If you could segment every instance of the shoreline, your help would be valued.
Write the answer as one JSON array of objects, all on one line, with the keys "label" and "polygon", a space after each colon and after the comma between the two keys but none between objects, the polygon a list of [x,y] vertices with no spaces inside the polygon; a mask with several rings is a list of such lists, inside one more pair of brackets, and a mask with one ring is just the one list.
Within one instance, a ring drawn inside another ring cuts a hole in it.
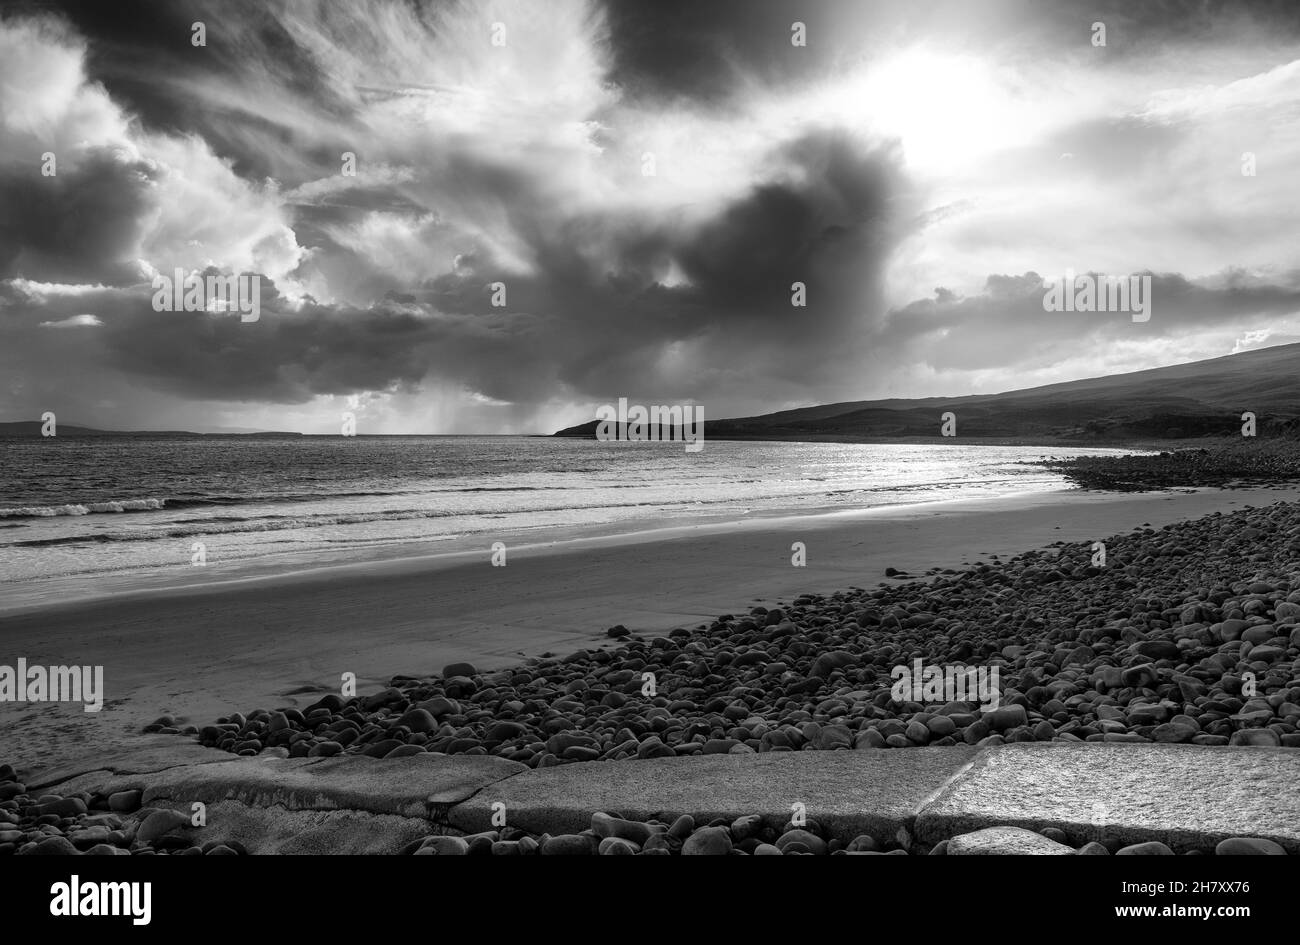
[{"label": "shoreline", "polygon": [[[513,549],[505,568],[492,568],[486,551],[351,563],[191,588],[151,589],[0,614],[0,632],[8,652],[36,664],[104,665],[107,694],[103,712],[83,713],[80,705],[5,707],[0,732],[45,764],[75,757],[89,747],[128,743],[145,725],[164,714],[201,725],[236,709],[307,705],[336,685],[342,672],[356,673],[358,694],[383,688],[392,676],[429,673],[458,660],[493,669],[552,651],[560,655],[610,642],[604,631],[615,623],[651,635],[709,621],[718,615],[793,596],[876,585],[890,566],[919,577],[927,570],[1020,553],[1055,542],[1101,538],[1149,523],[1155,528],[1184,519],[1300,498],[1300,490],[1286,488],[1113,495],[1070,491],[1005,499],[984,499],[693,526]],[[790,546],[796,540],[807,545],[807,567],[792,567]]]},{"label": "shoreline", "polygon": [[[160,594],[190,592],[277,580],[293,580],[327,572],[360,573],[381,569],[399,570],[428,566],[436,568],[489,561],[492,541],[501,541],[507,546],[508,560],[523,552],[531,556],[582,552],[584,547],[600,548],[765,529],[782,530],[791,527],[819,529],[856,522],[893,521],[951,513],[1014,511],[1067,502],[1103,502],[1122,494],[1063,485],[1056,489],[1009,495],[948,498],[856,508],[821,506],[804,509],[765,509],[738,517],[735,513],[705,513],[695,521],[648,527],[643,519],[583,525],[548,526],[364,546],[277,553],[227,562],[211,561],[199,570],[189,565],[64,575],[1,584],[0,619],[75,603],[87,605],[97,601]],[[1151,497],[1213,492],[1258,493],[1267,500],[1270,492],[1287,492],[1289,485],[1277,484],[1250,489],[1182,488],[1150,491]]]},{"label": "shoreline", "polygon": [[[617,537],[665,528],[710,525],[733,526],[742,521],[818,515],[841,511],[870,513],[881,509],[1074,488],[1066,476],[1035,465],[1049,454],[1005,458],[1009,466],[987,465],[973,479],[962,461],[937,474],[934,481],[851,487],[834,473],[809,483],[819,486],[806,495],[784,492],[781,474],[757,494],[721,497],[715,490],[694,498],[652,489],[648,502],[633,495],[622,504],[599,501],[590,510],[579,501],[563,510],[545,500],[541,508],[521,507],[517,513],[478,507],[435,514],[436,525],[414,524],[427,512],[427,497],[377,507],[345,505],[337,510],[341,519],[312,524],[321,514],[319,501],[281,502],[273,495],[217,509],[159,497],[125,499],[123,503],[152,503],[158,507],[102,508],[85,515],[20,516],[0,522],[8,541],[0,551],[0,560],[12,566],[0,580],[0,613],[43,606],[47,600],[89,599],[127,591],[214,583],[234,578],[284,574],[325,566],[488,551],[497,540],[511,548],[569,542],[575,539]],[[192,542],[205,543],[206,565],[191,566]],[[78,507],[75,502],[43,509],[56,512]],[[34,506],[7,510],[15,512],[42,511]],[[224,531],[227,514],[235,524],[231,532]],[[1096,450],[1083,455],[1116,451]]]},{"label": "shoreline", "polygon": [[814,528],[833,524],[838,520],[908,517],[930,510],[941,512],[948,508],[1019,507],[1050,501],[1062,492],[1084,491],[1065,485],[1057,489],[1014,495],[900,502],[864,508],[829,506],[761,510],[738,517],[735,513],[704,513],[691,522],[646,527],[648,522],[638,519],[593,524],[546,526],[364,546],[352,545],[334,550],[319,548],[301,552],[282,552],[223,563],[218,560],[199,569],[186,565],[118,571],[82,573],[23,581],[4,587],[5,595],[0,602],[0,616],[38,611],[50,607],[49,601],[90,603],[102,599],[167,592],[185,592],[251,582],[296,578],[318,573],[380,567],[448,566],[488,560],[493,540],[507,545],[508,559],[517,553],[558,554],[580,551],[585,544],[598,547],[660,541],[695,535],[708,535],[805,523]]}]

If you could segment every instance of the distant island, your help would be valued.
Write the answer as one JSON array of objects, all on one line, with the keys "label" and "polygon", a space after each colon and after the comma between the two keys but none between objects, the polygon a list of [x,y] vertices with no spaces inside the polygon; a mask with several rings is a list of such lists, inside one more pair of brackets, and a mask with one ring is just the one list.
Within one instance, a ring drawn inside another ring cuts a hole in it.
[{"label": "distant island", "polygon": [[[60,437],[96,437],[105,436],[160,437],[214,437],[237,436],[281,437],[300,437],[302,433],[283,431],[240,431],[202,432],[169,430],[165,431],[123,431],[98,429],[59,422],[56,427],[56,435]],[[0,437],[41,437],[44,424],[39,420],[0,422]]]},{"label": "distant island", "polygon": [[[941,414],[955,413],[957,439],[971,438],[1063,442],[1079,445],[1240,435],[1243,412],[1254,412],[1259,435],[1294,435],[1300,431],[1300,344],[1286,344],[1191,363],[986,395],[849,402],[787,410],[748,418],[707,420],[707,439],[838,440],[938,440]],[[594,438],[597,420],[557,431],[552,436]]]}]

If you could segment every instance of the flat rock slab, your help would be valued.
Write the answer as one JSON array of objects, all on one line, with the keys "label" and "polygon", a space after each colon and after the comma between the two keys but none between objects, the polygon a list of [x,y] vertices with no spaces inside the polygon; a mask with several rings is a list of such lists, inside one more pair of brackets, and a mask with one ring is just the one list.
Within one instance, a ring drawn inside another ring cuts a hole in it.
[{"label": "flat rock slab", "polygon": [[166,770],[148,777],[143,803],[165,802],[184,803],[236,800],[253,807],[281,807],[288,810],[325,810],[344,809],[422,818],[470,797],[496,782],[528,770],[525,765],[495,757],[425,753],[394,759],[375,759],[360,755],[291,759],[249,757],[220,764],[206,764]]},{"label": "flat rock slab", "polygon": [[[253,855],[335,854],[348,855],[398,854],[408,843],[431,834],[431,823],[422,817],[408,817],[354,810],[291,810],[258,807],[231,800],[208,805],[205,826],[180,831],[194,843],[239,841]],[[189,807],[178,807],[188,818]]]},{"label": "flat rock slab", "polygon": [[449,809],[448,824],[467,833],[490,829],[495,804],[504,803],[507,825],[536,832],[556,834],[578,832],[590,826],[592,812],[605,811],[633,819],[669,819],[688,812],[699,822],[759,813],[778,827],[791,818],[793,804],[803,804],[808,815],[834,836],[848,841],[861,834],[893,839],[905,834],[918,811],[972,760],[977,752],[967,747],[762,753],[598,762],[534,769],[498,783]]},{"label": "flat rock slab", "polygon": [[920,812],[915,825],[916,838],[924,845],[991,826],[1008,825],[1034,829],[1059,827],[1075,845],[1111,836],[1127,845],[1157,839],[1177,851],[1213,848],[1219,841],[1234,836],[1264,837],[1280,844],[1294,855],[1300,851],[1300,749],[1255,747],[1213,747],[1175,744],[1021,743],[984,750],[967,772]]},{"label": "flat rock slab", "polygon": [[146,774],[180,766],[230,762],[232,755],[215,748],[205,747],[188,738],[174,735],[142,735],[126,744],[84,754],[75,761],[46,767],[35,767],[29,771],[19,773],[29,787],[40,788],[61,783],[83,774],[104,771],[114,774]]}]

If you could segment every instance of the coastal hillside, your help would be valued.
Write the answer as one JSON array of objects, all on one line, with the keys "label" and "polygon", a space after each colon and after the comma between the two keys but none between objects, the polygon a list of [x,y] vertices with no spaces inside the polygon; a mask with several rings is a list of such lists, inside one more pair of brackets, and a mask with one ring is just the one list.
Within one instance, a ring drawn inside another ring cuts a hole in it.
[{"label": "coastal hillside", "polygon": [[[1178,365],[986,395],[849,402],[795,409],[754,417],[706,421],[708,438],[799,439],[936,437],[941,414],[950,410],[957,416],[957,434],[962,437],[1016,437],[1057,438],[1076,441],[1194,437],[1239,434],[1243,411],[1255,412],[1259,433],[1295,432],[1300,426],[1300,344],[1288,344]],[[557,436],[594,437],[596,420],[556,432]]]}]

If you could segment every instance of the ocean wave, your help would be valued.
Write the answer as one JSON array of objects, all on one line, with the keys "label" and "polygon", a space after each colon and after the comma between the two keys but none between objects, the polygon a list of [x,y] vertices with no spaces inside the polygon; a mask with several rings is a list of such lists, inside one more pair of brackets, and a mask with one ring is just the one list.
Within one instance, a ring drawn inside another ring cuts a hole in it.
[{"label": "ocean wave", "polygon": [[102,502],[78,503],[49,506],[31,506],[0,509],[0,518],[40,518],[64,516],[82,516],[92,514],[162,510],[166,505],[166,499],[144,499],[120,500]]},{"label": "ocean wave", "polygon": [[562,486],[549,485],[545,486],[484,486],[462,487],[447,489],[430,490],[430,492],[474,493],[487,492],[520,492],[543,491],[566,490],[582,488],[582,486]]},{"label": "ocean wave", "polygon": [[392,491],[374,491],[228,495],[216,494],[201,496],[176,496],[161,498],[114,500],[99,502],[80,502],[0,508],[0,519],[43,518],[65,516],[81,516],[93,514],[191,509],[215,506],[227,506],[251,504],[300,503],[325,500],[365,497],[382,497],[421,494],[421,490],[396,490]]},{"label": "ocean wave", "polygon": [[[131,542],[145,543],[169,539],[201,538],[207,536],[263,533],[387,522],[481,517],[498,518],[522,514],[575,511],[575,507],[568,505],[555,505],[508,512],[501,514],[424,509],[397,509],[361,512],[324,513],[305,516],[287,515],[270,515],[245,517],[231,516],[169,521],[167,527],[147,532],[100,532],[75,535],[14,541],[8,547],[35,547],[90,543]],[[611,510],[665,505],[658,502],[624,503],[584,507]]]},{"label": "ocean wave", "polygon": [[79,544],[134,540],[136,536],[122,535],[117,535],[109,533],[95,533],[97,534],[40,539],[32,539],[13,542],[9,547],[49,547]]},{"label": "ocean wave", "polygon": [[[132,540],[163,537],[172,538],[200,537],[206,535],[270,532],[297,529],[311,529],[331,526],[438,519],[471,518],[485,513],[420,509],[397,509],[363,512],[326,513],[304,516],[271,515],[245,518],[225,517],[218,519],[198,519],[186,522],[175,522],[160,535],[130,536]],[[519,511],[526,513],[570,511],[572,506],[563,505],[545,508],[539,507]],[[621,506],[601,506],[601,508],[616,508]],[[114,537],[103,540],[119,540]]]},{"label": "ocean wave", "polygon": [[252,493],[241,495],[216,495],[171,497],[165,500],[169,510],[215,506],[290,503],[301,503],[337,499],[420,495],[426,490],[396,490],[290,493]]}]

